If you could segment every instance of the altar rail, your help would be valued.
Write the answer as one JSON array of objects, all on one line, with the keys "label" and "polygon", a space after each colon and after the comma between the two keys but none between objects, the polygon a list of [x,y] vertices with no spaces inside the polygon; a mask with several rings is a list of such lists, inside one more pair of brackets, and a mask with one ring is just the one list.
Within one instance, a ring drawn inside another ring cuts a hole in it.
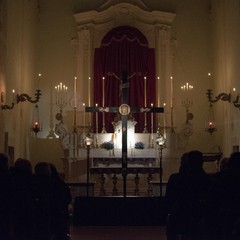
[{"label": "altar rail", "polygon": [[112,194],[114,196],[118,196],[118,190],[117,186],[118,182],[118,177],[116,176],[123,173],[123,171],[127,171],[127,174],[135,174],[135,179],[134,177],[135,186],[134,193],[135,197],[140,195],[139,187],[139,183],[140,179],[139,174],[148,174],[147,179],[147,186],[146,192],[148,196],[152,196],[152,186],[151,182],[153,178],[152,174],[158,174],[160,175],[161,168],[158,166],[144,167],[146,166],[139,166],[133,167],[131,166],[124,170],[120,167],[91,167],[90,169],[90,173],[93,174],[98,174],[100,182],[100,196],[105,196],[107,195],[105,187],[105,178],[104,174],[112,174],[112,181],[113,185]]}]

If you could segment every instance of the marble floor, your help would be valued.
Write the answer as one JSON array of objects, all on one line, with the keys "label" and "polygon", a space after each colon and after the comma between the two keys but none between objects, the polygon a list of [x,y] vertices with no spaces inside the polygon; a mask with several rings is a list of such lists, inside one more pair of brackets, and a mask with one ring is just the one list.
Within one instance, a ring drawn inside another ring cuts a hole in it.
[{"label": "marble floor", "polygon": [[71,226],[71,240],[127,240],[166,240],[165,232],[165,228],[162,226]]}]

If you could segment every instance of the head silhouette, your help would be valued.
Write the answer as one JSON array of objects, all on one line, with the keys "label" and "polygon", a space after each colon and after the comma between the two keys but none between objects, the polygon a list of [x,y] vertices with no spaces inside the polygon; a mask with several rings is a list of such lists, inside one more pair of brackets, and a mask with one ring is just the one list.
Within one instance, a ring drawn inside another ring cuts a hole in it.
[{"label": "head silhouette", "polygon": [[230,157],[228,162],[228,166],[230,171],[235,171],[240,172],[240,152],[235,152],[233,153],[232,153]]},{"label": "head silhouette", "polygon": [[194,150],[189,152],[187,157],[188,159],[188,164],[190,168],[190,169],[197,170],[202,169],[203,163],[203,156],[202,152],[201,152],[197,150]]}]

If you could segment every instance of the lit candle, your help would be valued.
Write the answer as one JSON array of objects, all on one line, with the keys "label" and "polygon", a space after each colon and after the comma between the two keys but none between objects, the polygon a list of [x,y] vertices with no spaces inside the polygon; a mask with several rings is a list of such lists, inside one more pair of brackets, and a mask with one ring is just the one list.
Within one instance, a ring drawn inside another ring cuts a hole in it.
[{"label": "lit candle", "polygon": [[[96,134],[98,134],[98,112],[96,110]],[[98,107],[98,104],[96,102],[96,107]]]},{"label": "lit candle", "polygon": [[[84,130],[85,130],[85,103],[83,103],[83,122]],[[85,132],[85,131],[84,131],[84,132]]]},{"label": "lit candle", "polygon": [[213,121],[209,121],[209,123],[208,123],[210,128],[212,128],[214,124]]},{"label": "lit candle", "polygon": [[[88,106],[91,106],[91,77],[88,77],[89,87],[89,92],[88,97],[89,95],[88,100]],[[92,114],[90,111],[88,114],[88,120],[89,124],[88,124],[91,128],[92,122]]]},{"label": "lit candle", "polygon": [[59,87],[60,99],[60,103],[62,106],[63,101],[62,88],[63,86],[61,82]]},{"label": "lit candle", "polygon": [[13,97],[12,102],[15,103],[15,90],[13,88],[12,93],[12,99]]},{"label": "lit candle", "polygon": [[233,101],[237,101],[236,92],[236,88],[234,86],[233,91],[232,97]]},{"label": "lit candle", "polygon": [[103,77],[102,80],[102,99],[103,97],[102,102],[102,107],[104,107],[105,102],[104,99],[105,101],[104,97],[105,99],[104,95],[105,93],[104,88],[105,82],[104,84],[105,80],[105,77]]},{"label": "lit candle", "polygon": [[36,122],[38,121],[34,122],[34,128],[37,129],[38,127],[38,122]]},{"label": "lit candle", "polygon": [[[157,103],[159,107],[160,105],[160,94],[158,94],[158,103]],[[157,80],[157,81],[160,87],[160,77],[158,75]]]},{"label": "lit candle", "polygon": [[165,132],[166,120],[166,115],[165,111],[166,103],[163,104],[164,108],[164,122],[163,127],[164,125],[164,130]]},{"label": "lit candle", "polygon": [[[153,112],[151,112],[151,127],[153,130]],[[151,103],[151,109],[153,107],[153,103]]]},{"label": "lit candle", "polygon": [[147,78],[145,75],[144,80],[144,107],[148,106],[147,105],[147,101],[146,103],[147,100],[146,97],[146,84]]},{"label": "lit candle", "polygon": [[63,97],[63,103],[64,105],[67,104],[67,88],[64,84],[63,87],[63,93],[62,91]]},{"label": "lit candle", "polygon": [[77,99],[76,90],[76,86],[77,82],[76,84],[77,77],[75,77],[74,80],[74,108],[76,108],[77,104]]},{"label": "lit candle", "polygon": [[39,88],[41,76],[41,73],[39,73],[38,76],[39,76],[37,86],[38,90]]}]

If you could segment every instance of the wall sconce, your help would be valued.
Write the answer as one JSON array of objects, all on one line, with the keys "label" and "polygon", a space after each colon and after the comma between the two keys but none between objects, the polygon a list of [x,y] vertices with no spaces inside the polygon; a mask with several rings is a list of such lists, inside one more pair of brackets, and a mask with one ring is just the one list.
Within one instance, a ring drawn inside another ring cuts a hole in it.
[{"label": "wall sconce", "polygon": [[[11,105],[3,104],[1,106],[2,109],[5,110],[9,110],[13,108],[14,107],[15,97],[15,91],[13,88],[12,92],[13,98],[12,96],[12,101]],[[4,103],[5,101],[5,93],[3,92],[1,92],[1,102]]]},{"label": "wall sconce", "polygon": [[35,103],[39,102],[40,98],[42,94],[41,95],[41,90],[37,89],[35,95],[35,99],[31,99],[33,98],[28,95],[29,94],[23,93],[19,95],[18,93],[17,96],[17,103],[22,102],[23,102],[27,101],[31,103]]},{"label": "wall sconce", "polygon": [[90,136],[88,134],[84,140],[84,145],[87,150],[87,195],[86,193],[87,197],[89,197],[89,176],[90,160],[90,149],[93,142],[93,138]]},{"label": "wall sconce", "polygon": [[207,89],[207,93],[206,94],[208,98],[208,100],[210,103],[214,103],[220,100],[225,101],[226,101],[230,102],[231,98],[231,94],[223,93],[218,94],[215,98],[216,99],[213,99],[212,95],[213,97],[212,89]]},{"label": "wall sconce", "polygon": [[207,89],[207,93],[206,94],[208,99],[209,105],[209,110],[208,117],[207,128],[206,126],[205,131],[209,132],[212,135],[217,129],[215,125],[214,117],[213,104],[214,103],[218,102],[219,100],[226,101],[230,102],[231,100],[231,94],[223,93],[225,92],[218,94],[215,98],[214,100],[213,95],[212,89]]},{"label": "wall sconce", "polygon": [[16,95],[16,99],[15,96],[15,91],[14,89],[12,90],[13,98],[11,105],[4,104],[0,106],[3,110],[12,109],[13,109],[15,105],[15,101],[18,105],[18,103],[27,101],[31,103],[35,103],[39,102],[40,98],[42,94],[41,95],[41,90],[37,89],[35,95],[35,99],[31,99],[33,98],[29,96],[29,95],[25,93],[19,94]]},{"label": "wall sconce", "polygon": [[[234,107],[239,108],[240,109],[239,95],[239,93],[236,97],[236,98],[233,102]],[[237,89],[233,88],[233,92],[237,91],[235,90]]]}]

